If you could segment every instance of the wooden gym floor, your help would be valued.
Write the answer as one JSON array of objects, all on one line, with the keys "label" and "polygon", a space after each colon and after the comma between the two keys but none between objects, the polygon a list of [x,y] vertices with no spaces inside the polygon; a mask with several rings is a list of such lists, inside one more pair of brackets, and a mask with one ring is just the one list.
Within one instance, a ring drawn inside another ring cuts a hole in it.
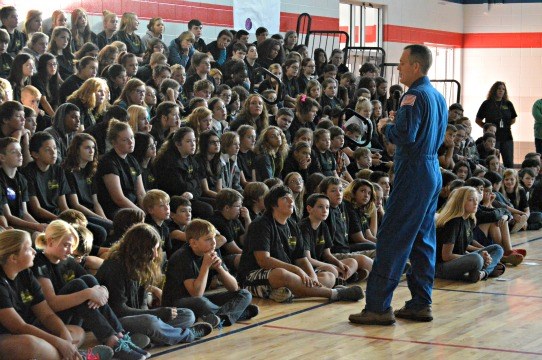
[{"label": "wooden gym floor", "polygon": [[[252,320],[219,330],[194,343],[151,349],[153,359],[339,359],[388,359],[392,358],[445,359],[519,359],[542,358],[542,231],[523,232],[513,235],[513,246],[527,249],[528,253],[524,263],[516,267],[508,267],[505,273],[499,278],[472,284],[440,280],[435,281],[433,295],[434,322],[428,323],[417,323],[398,319],[394,326],[363,326],[350,324],[347,320],[349,313],[360,312],[365,300],[357,303],[336,303],[330,304],[323,300],[311,299],[298,299],[290,304],[277,304],[270,300],[254,299],[254,303],[260,306],[260,314]],[[401,282],[392,302],[395,309],[400,308],[409,297],[409,292],[405,282]],[[366,281],[360,284],[365,289]]]}]

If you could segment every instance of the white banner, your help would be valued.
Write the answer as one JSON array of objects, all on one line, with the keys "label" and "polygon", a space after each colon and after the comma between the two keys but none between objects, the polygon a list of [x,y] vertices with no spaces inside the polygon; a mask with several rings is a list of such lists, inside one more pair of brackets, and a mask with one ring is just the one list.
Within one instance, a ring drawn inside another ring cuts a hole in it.
[{"label": "white banner", "polygon": [[268,29],[270,35],[279,32],[280,18],[280,0],[234,0],[233,3],[234,29],[239,30],[243,29],[251,33],[255,33],[256,29],[263,26]]}]

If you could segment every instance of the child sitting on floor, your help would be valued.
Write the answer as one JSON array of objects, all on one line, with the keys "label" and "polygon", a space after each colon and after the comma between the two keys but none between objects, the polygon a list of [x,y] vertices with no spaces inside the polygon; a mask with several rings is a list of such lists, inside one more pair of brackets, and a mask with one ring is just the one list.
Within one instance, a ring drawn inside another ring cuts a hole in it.
[{"label": "child sitting on floor", "polygon": [[[227,268],[222,261],[219,251],[216,251],[216,243],[215,239],[216,229],[210,222],[196,218],[186,228],[187,243],[171,257],[168,266],[162,299],[163,305],[188,308],[194,311],[195,316],[217,328],[222,323],[227,326],[234,324],[238,319],[247,320],[257,315],[259,311],[258,306],[250,304],[252,297],[249,291],[240,289],[235,278],[229,273]],[[211,278],[216,275],[227,291],[206,295],[205,292],[211,284]]]},{"label": "child sitting on floor", "polygon": [[437,233],[437,254],[436,277],[446,279],[476,282],[486,279],[490,276],[500,276],[505,270],[505,265],[498,263],[504,252],[501,246],[494,244],[484,247],[473,239],[473,231],[476,220],[475,214],[478,208],[478,194],[476,189],[472,187],[462,187],[453,191],[448,201],[440,213],[436,221]]}]

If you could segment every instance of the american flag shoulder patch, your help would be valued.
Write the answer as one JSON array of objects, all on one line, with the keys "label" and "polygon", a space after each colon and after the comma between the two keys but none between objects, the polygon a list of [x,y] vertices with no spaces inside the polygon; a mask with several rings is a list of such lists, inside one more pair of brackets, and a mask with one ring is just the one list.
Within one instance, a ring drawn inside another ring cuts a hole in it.
[{"label": "american flag shoulder patch", "polygon": [[416,95],[406,94],[403,98],[401,102],[400,106],[413,106],[415,102],[416,98]]}]

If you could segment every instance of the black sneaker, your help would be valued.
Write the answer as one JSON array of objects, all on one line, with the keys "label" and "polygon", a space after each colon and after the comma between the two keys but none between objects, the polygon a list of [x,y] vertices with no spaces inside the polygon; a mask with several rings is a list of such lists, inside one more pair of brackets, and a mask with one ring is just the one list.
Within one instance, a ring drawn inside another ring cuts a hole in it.
[{"label": "black sneaker", "polygon": [[243,312],[239,320],[248,320],[258,315],[259,313],[259,308],[257,305],[249,304],[245,310]]},{"label": "black sneaker", "polygon": [[117,344],[114,348],[114,358],[120,360],[146,360],[147,356],[133,349],[132,349],[131,345],[136,346],[129,340],[129,336],[126,340],[126,336],[119,339]]},{"label": "black sneaker", "polygon": [[364,294],[362,288],[359,286],[350,286],[352,287],[345,288],[341,288],[337,289],[338,295],[338,301],[358,301],[364,298]]},{"label": "black sneaker", "polygon": [[194,336],[195,340],[199,339],[208,335],[212,332],[213,328],[209,323],[203,322],[198,322],[188,329]]},{"label": "black sneaker", "polygon": [[123,338],[131,349],[145,356],[145,358],[150,358],[151,354],[143,349],[149,346],[151,341],[149,337],[143,334],[137,333],[132,334],[126,333]]},{"label": "black sneaker", "polygon": [[220,326],[221,321],[220,317],[212,313],[208,313],[208,314],[203,315],[200,317],[201,321],[209,324],[213,327],[211,328],[216,328]]}]

